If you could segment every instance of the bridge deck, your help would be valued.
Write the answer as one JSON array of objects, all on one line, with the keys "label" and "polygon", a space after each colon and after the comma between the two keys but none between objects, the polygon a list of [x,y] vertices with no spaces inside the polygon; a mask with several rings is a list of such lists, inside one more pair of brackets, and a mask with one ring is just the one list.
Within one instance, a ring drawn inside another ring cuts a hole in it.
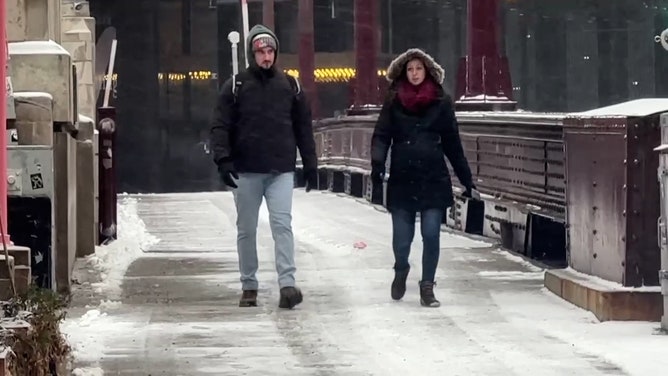
[{"label": "bridge deck", "polygon": [[[419,306],[417,290],[421,239],[417,233],[411,260],[413,266],[406,298],[400,302],[391,301],[389,291],[392,272],[390,217],[365,203],[332,193],[295,191],[294,230],[297,242],[298,281],[305,294],[305,302],[293,311],[278,311],[272,243],[265,209],[262,213],[258,236],[261,271],[260,307],[248,309],[236,308],[239,290],[235,245],[234,208],[230,193],[204,193],[141,196],[136,207],[149,232],[161,240],[143,252],[136,252],[138,257],[124,271],[122,262],[111,265],[103,284],[85,284],[85,262],[76,268],[82,284],[77,287],[64,331],[69,334],[75,349],[77,367],[99,367],[109,375],[476,375],[647,375],[668,367],[664,337],[652,335],[655,325],[642,323],[597,323],[593,316],[545,292],[543,288],[543,270],[501,250],[495,245],[443,231],[437,293],[443,307],[430,310]],[[125,218],[133,213],[131,207],[121,211],[121,238],[137,227]],[[137,239],[119,239],[119,244],[132,245]],[[354,249],[354,242],[365,241],[366,249]],[[100,305],[100,301],[108,299],[119,303]]]}]

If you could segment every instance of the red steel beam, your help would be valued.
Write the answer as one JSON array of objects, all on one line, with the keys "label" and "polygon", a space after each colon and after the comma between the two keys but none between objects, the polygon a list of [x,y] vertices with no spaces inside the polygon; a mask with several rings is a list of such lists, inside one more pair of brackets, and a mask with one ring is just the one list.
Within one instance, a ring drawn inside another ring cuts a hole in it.
[{"label": "red steel beam", "polygon": [[377,68],[378,46],[378,0],[355,0],[354,4],[355,56],[356,75],[353,85],[354,96],[353,107],[357,107],[367,105],[379,105]]},{"label": "red steel beam", "polygon": [[263,0],[263,25],[273,30],[275,26],[274,0]]},{"label": "red steel beam", "polygon": [[313,0],[299,0],[298,6],[299,52],[298,50],[300,80],[307,95],[311,108],[312,116],[315,120],[319,118],[319,103],[314,74],[315,66],[314,37],[314,15]]},{"label": "red steel beam", "polygon": [[468,0],[467,7],[467,57],[460,59],[457,86],[458,108],[463,109],[479,110],[514,109],[516,104],[512,99],[512,87],[507,57],[500,55],[498,43],[500,37],[499,16],[499,0]]}]

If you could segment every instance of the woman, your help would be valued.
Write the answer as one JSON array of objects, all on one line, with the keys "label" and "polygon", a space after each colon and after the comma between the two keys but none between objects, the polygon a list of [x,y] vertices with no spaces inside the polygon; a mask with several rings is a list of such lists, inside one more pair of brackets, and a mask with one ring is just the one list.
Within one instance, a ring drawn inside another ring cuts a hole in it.
[{"label": "woman", "polygon": [[448,158],[459,180],[466,189],[465,196],[470,197],[475,188],[469,166],[463,151],[451,99],[445,93],[441,86],[444,79],[444,70],[428,54],[418,49],[410,49],[391,62],[386,78],[391,82],[388,95],[376,124],[372,140],[372,184],[376,187],[382,187],[388,150],[392,146],[386,205],[392,216],[393,228],[393,249],[395,257],[395,275],[391,288],[391,297],[397,301],[404,296],[409,269],[409,253],[414,236],[416,214],[420,212],[420,228],[423,239],[422,276],[419,286],[421,306],[436,307],[441,305],[434,295],[435,275],[440,253],[440,228],[445,210],[454,203],[452,186],[444,155]]}]

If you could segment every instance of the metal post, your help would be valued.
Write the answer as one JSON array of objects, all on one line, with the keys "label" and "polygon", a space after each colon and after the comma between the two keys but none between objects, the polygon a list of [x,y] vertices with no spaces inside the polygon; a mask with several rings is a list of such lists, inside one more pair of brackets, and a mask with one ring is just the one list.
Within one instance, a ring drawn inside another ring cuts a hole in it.
[{"label": "metal post", "polygon": [[377,0],[356,0],[354,4],[355,51],[355,56],[356,74],[354,82],[354,97],[352,110],[356,113],[364,108],[363,112],[377,110],[379,102],[378,93],[377,64],[378,42],[378,24],[377,20],[378,14],[378,4]]},{"label": "metal post", "polygon": [[5,83],[2,94],[0,96],[0,120],[3,124],[3,130],[0,134],[0,173],[2,178],[0,180],[0,197],[3,201],[0,205],[0,214],[2,221],[2,233],[5,237],[4,242],[9,244],[10,240],[7,228],[7,215],[8,211],[7,208],[8,203],[7,196],[7,134],[6,130],[7,116],[7,74],[8,52],[8,45],[6,29],[7,21],[7,5],[5,0],[0,0],[0,25],[2,25],[2,31],[0,35],[0,76]]},{"label": "metal post", "polygon": [[233,75],[237,75],[239,71],[238,62],[238,44],[240,40],[240,36],[238,32],[233,31],[228,34],[228,40],[230,41],[231,45],[232,61]]},{"label": "metal post", "polygon": [[98,162],[99,170],[99,221],[100,225],[99,234],[100,243],[104,244],[110,241],[117,239],[117,197],[115,167],[116,109],[113,107],[99,107],[97,113],[98,120],[97,128],[99,132],[99,158]]},{"label": "metal post", "polygon": [[498,42],[500,33],[499,26],[499,0],[467,0],[467,57],[460,59],[457,86],[457,108],[461,110],[514,110],[517,104],[512,99],[512,86],[507,58],[499,53]]},{"label": "metal post", "polygon": [[269,29],[274,30],[275,22],[274,0],[263,0],[263,22],[264,26],[268,27]]},{"label": "metal post", "polygon": [[249,65],[249,52],[250,54],[249,47],[247,41],[249,34],[249,22],[248,5],[247,0],[241,0],[241,4],[243,32],[243,42],[246,67],[246,69]]},{"label": "metal post", "polygon": [[311,107],[312,117],[317,120],[319,113],[319,104],[314,76],[315,66],[314,37],[314,25],[313,0],[299,0],[298,7],[298,17],[299,49],[298,53],[299,63],[300,80],[308,97]]},{"label": "metal post", "polygon": [[97,109],[97,118],[98,119],[97,129],[99,133],[98,142],[99,200],[99,241],[103,244],[113,240],[117,239],[117,194],[115,170],[115,142],[116,120],[116,108],[109,105],[110,95],[114,72],[117,46],[117,41],[115,38],[112,43],[111,50],[106,79],[105,94],[103,101],[103,105]]}]

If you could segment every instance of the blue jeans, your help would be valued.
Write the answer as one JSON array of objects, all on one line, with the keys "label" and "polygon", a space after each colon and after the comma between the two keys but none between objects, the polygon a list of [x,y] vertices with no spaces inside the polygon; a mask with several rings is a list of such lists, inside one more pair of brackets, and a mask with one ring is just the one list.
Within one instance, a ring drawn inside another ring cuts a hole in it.
[{"label": "blue jeans", "polygon": [[[434,280],[440,254],[440,233],[442,218],[445,210],[437,209],[428,209],[420,212],[421,233],[423,240],[422,269],[422,282],[433,282]],[[416,212],[398,209],[392,210],[393,234],[393,249],[395,257],[395,263],[394,267],[395,271],[402,271],[409,268],[409,258],[412,242],[414,237],[415,229]]]},{"label": "blue jeans", "polygon": [[237,249],[239,258],[240,278],[243,290],[258,290],[258,282],[256,275],[258,268],[257,241],[257,232],[259,209],[264,197],[268,209],[270,226],[275,247],[275,261],[279,288],[295,286],[295,278],[294,239],[291,224],[292,218],[291,214],[294,184],[294,173],[271,174],[241,173],[237,182],[238,188],[233,190],[237,213]]}]

